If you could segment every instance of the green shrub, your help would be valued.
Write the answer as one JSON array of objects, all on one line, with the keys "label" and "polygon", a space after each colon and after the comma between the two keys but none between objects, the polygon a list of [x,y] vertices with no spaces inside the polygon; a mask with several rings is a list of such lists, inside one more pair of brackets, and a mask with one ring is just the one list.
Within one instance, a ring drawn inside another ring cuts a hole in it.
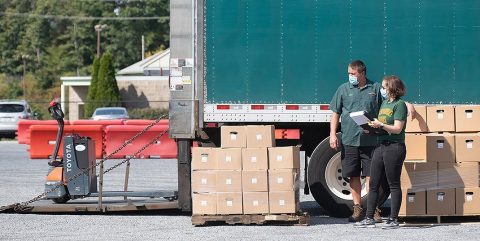
[{"label": "green shrub", "polygon": [[152,120],[156,119],[160,116],[165,115],[165,119],[168,119],[168,110],[163,109],[147,108],[137,108],[133,109],[128,109],[128,111],[130,119],[148,119]]},{"label": "green shrub", "polygon": [[93,69],[91,77],[91,82],[88,90],[87,101],[85,105],[84,119],[85,118],[90,118],[92,115],[96,107],[97,107],[95,103],[96,92],[98,84],[98,75],[100,64],[100,59],[96,56],[93,63]]},{"label": "green shrub", "polygon": [[32,112],[37,114],[35,118],[39,120],[52,120],[52,119],[48,111],[48,103],[40,102],[42,103],[36,103],[30,102],[30,105]]}]

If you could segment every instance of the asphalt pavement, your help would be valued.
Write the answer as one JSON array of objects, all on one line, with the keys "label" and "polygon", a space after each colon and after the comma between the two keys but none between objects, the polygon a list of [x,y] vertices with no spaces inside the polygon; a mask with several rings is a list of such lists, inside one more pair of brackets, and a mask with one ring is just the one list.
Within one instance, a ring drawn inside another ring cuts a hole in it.
[{"label": "asphalt pavement", "polygon": [[[192,226],[190,216],[180,212],[164,211],[152,214],[104,215],[79,215],[11,214],[0,213],[0,240],[146,240],[224,240],[228,239],[247,240],[407,240],[478,240],[480,236],[480,222],[457,223],[450,223],[439,225],[432,225],[422,220],[422,224],[414,223],[395,230],[384,230],[378,227],[369,229],[356,229],[345,219],[328,217],[311,196],[301,195],[301,209],[311,213],[310,226],[244,225],[221,225],[198,227]],[[26,201],[43,192],[45,176],[48,169],[47,160],[29,159],[26,145],[17,144],[16,141],[0,141],[0,206]],[[131,190],[150,190],[154,189],[177,190],[177,171],[176,160],[153,159],[145,160],[132,160],[129,186]],[[122,190],[125,167],[120,167],[105,176],[105,190]],[[107,161],[106,167],[114,165],[116,161]]]}]

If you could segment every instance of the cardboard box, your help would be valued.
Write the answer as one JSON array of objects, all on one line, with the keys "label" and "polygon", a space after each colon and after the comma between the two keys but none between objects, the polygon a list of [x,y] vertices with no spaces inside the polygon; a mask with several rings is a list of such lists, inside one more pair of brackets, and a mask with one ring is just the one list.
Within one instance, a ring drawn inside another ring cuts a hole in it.
[{"label": "cardboard box", "polygon": [[217,179],[216,184],[217,186],[216,191],[219,192],[241,192],[242,190],[242,175],[241,171],[237,170],[217,170]]},{"label": "cardboard box", "polygon": [[480,133],[472,133],[470,134],[455,134],[455,142],[456,158],[456,162],[480,162]]},{"label": "cardboard box", "polygon": [[242,149],[242,169],[245,170],[267,170],[268,168],[268,161],[267,148],[246,148]]},{"label": "cardboard box", "polygon": [[406,156],[406,161],[425,162],[427,159],[427,154],[426,156],[427,148],[427,144],[426,135],[424,134],[411,134],[407,133],[405,134]]},{"label": "cardboard box", "polygon": [[300,169],[300,148],[295,146],[289,146],[287,147],[274,147],[268,148],[269,168],[272,169]]},{"label": "cardboard box", "polygon": [[221,147],[227,148],[236,147],[242,148],[247,146],[246,130],[246,126],[222,126],[221,129]]},{"label": "cardboard box", "polygon": [[427,162],[434,162],[451,163],[455,163],[455,135],[446,133],[444,134],[427,134],[426,138],[427,140]]},{"label": "cardboard box", "polygon": [[199,215],[208,214],[213,215],[217,214],[217,194],[215,193],[203,193],[199,194],[197,193],[193,193],[192,198],[192,214],[201,214]]},{"label": "cardboard box", "polygon": [[435,105],[433,106],[427,106],[427,124],[429,132],[455,132],[455,115],[454,106],[450,105]]},{"label": "cardboard box", "polygon": [[407,120],[405,132],[410,133],[415,133],[428,132],[427,119],[427,107],[423,105],[414,105],[416,113],[415,118],[416,119],[411,120],[411,118],[407,116]]},{"label": "cardboard box", "polygon": [[433,162],[434,163],[427,162],[425,163],[404,163],[402,168],[401,181],[401,185],[402,189],[424,188],[426,189],[438,186],[437,185],[437,163]]},{"label": "cardboard box", "polygon": [[456,214],[459,215],[470,215],[474,214],[476,215],[480,214],[480,190],[479,186],[474,188],[457,188],[456,191]]},{"label": "cardboard box", "polygon": [[217,214],[243,214],[243,210],[242,193],[240,192],[219,192],[221,193],[217,193]]},{"label": "cardboard box", "polygon": [[452,189],[445,189],[427,190],[427,215],[455,215],[455,189],[451,188]]},{"label": "cardboard box", "polygon": [[459,106],[455,106],[455,126],[456,132],[479,132],[480,130],[480,106],[478,105],[457,105]]},{"label": "cardboard box", "polygon": [[244,214],[265,214],[269,213],[269,209],[268,192],[244,192],[243,195],[243,210]]},{"label": "cardboard box", "polygon": [[247,133],[247,147],[251,148],[258,147],[274,147],[275,145],[275,127],[272,125],[250,125],[246,127]]},{"label": "cardboard box", "polygon": [[475,187],[479,187],[479,163],[473,162],[468,162],[464,163],[438,163],[438,187],[443,188],[452,188]]},{"label": "cardboard box", "polygon": [[215,170],[217,167],[217,159],[216,155],[217,151],[217,148],[201,147],[195,147],[193,148],[192,149],[192,160],[191,167],[192,165],[192,170]]},{"label": "cardboard box", "polygon": [[217,179],[215,170],[196,170],[192,171],[192,192],[197,193],[204,193],[215,192],[216,190],[216,183]]},{"label": "cardboard box", "polygon": [[402,202],[399,213],[400,216],[406,216],[425,215],[426,213],[426,193],[425,189],[406,189],[402,190]]},{"label": "cardboard box", "polygon": [[242,168],[241,151],[242,153],[241,148],[222,148],[217,150],[217,169],[220,170],[241,170]]},{"label": "cardboard box", "polygon": [[267,192],[268,190],[268,182],[267,171],[265,170],[243,170],[242,173],[242,188],[243,192]]},{"label": "cardboard box", "polygon": [[296,191],[283,191],[269,192],[269,205],[270,213],[275,214],[290,214],[298,212],[300,208],[299,207],[299,195],[298,190]]},{"label": "cardboard box", "polygon": [[279,169],[275,170],[269,170],[268,172],[269,184],[269,191],[291,191],[299,189],[299,187],[300,173],[298,169]]}]

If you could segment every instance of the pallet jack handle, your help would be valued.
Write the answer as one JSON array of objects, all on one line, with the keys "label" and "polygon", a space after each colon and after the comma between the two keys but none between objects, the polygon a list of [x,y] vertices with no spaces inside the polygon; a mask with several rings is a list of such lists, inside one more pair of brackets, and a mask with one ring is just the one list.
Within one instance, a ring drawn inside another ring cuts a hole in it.
[{"label": "pallet jack handle", "polygon": [[62,160],[57,160],[57,157],[61,140],[63,134],[64,126],[64,114],[61,108],[61,107],[60,103],[56,100],[52,100],[49,105],[48,110],[50,114],[53,119],[57,120],[59,126],[58,129],[55,145],[54,151],[51,160],[47,163],[51,166],[52,166],[56,167],[61,165],[62,164]]}]

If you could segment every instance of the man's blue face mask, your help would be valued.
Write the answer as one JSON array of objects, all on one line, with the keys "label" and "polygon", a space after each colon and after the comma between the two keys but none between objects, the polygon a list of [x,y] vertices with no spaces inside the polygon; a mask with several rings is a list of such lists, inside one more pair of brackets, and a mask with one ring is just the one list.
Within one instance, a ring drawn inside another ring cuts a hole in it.
[{"label": "man's blue face mask", "polygon": [[358,83],[358,79],[357,77],[353,75],[349,75],[349,82],[353,85],[358,85],[359,81]]}]

